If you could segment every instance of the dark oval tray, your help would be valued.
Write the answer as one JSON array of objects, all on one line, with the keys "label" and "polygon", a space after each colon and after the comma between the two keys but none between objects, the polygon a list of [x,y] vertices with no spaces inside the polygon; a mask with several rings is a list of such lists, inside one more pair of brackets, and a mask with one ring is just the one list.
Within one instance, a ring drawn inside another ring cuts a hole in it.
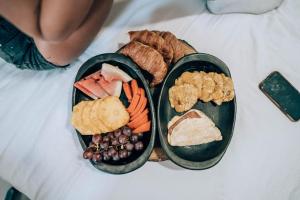
[{"label": "dark oval tray", "polygon": [[[96,168],[103,171],[114,174],[122,174],[130,172],[142,166],[148,159],[153,149],[154,145],[156,129],[156,122],[155,111],[150,91],[147,83],[144,77],[136,64],[132,60],[127,57],[117,53],[108,53],[106,54],[102,54],[91,58],[82,65],[79,70],[75,78],[75,82],[92,73],[97,71],[101,69],[101,65],[103,62],[118,66],[121,69],[127,73],[133,78],[137,80],[139,84],[143,86],[149,101],[150,115],[152,123],[151,132],[148,133],[144,133],[143,141],[147,148],[143,151],[139,153],[137,152],[130,157],[124,161],[120,161],[116,162],[112,161],[107,163],[96,163],[91,161],[92,165]],[[90,98],[74,87],[73,86],[72,107],[78,103],[83,100],[92,100]],[[86,148],[91,140],[92,136],[83,136],[76,130],[79,140],[83,149],[87,149]],[[122,90],[120,98],[123,103],[128,106],[125,95]]]},{"label": "dark oval tray", "polygon": [[169,88],[173,86],[176,78],[178,78],[184,71],[199,71],[224,73],[227,76],[231,77],[228,67],[219,59],[211,55],[202,53],[195,53],[181,58],[174,66],[164,81],[159,97],[157,110],[158,130],[161,144],[168,157],[175,163],[185,168],[192,169],[205,169],[213,166],[219,162],[224,154],[230,142],[234,129],[236,109],[236,100],[223,103],[220,107],[210,102],[206,103],[199,101],[197,103],[193,108],[199,109],[211,118],[222,133],[223,139],[222,141],[217,141],[206,144],[188,146],[184,147],[174,147],[170,145],[167,140],[167,125],[173,116],[178,115],[183,113],[178,113],[170,106],[168,92]]}]

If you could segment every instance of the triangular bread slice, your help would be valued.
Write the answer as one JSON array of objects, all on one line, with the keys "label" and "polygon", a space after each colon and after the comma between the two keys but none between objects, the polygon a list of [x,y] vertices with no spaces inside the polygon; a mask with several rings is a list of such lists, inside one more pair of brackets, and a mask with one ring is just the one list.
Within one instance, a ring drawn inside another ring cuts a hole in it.
[{"label": "triangular bread slice", "polygon": [[212,120],[202,112],[196,109],[192,109],[181,116],[174,116],[168,124],[168,141],[170,145],[175,146],[182,146],[197,145],[207,143],[214,141],[218,141],[222,140],[222,136],[220,130],[217,128]]}]

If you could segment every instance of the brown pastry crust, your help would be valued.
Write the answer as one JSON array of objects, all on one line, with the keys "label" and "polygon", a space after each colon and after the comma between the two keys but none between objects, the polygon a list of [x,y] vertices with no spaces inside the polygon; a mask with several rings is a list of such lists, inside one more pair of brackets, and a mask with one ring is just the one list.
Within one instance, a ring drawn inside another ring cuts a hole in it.
[{"label": "brown pastry crust", "polygon": [[137,41],[149,46],[153,48],[159,52],[163,57],[165,61],[168,65],[172,62],[173,56],[173,50],[170,45],[168,45],[164,39],[158,34],[152,31],[144,30],[140,30],[142,31],[131,31],[129,32],[130,40],[133,41]]},{"label": "brown pastry crust", "polygon": [[193,54],[191,53],[196,53],[196,51],[194,49],[183,42],[177,39],[175,35],[170,32],[167,32],[153,31],[158,34],[163,38],[164,38],[167,44],[170,44],[173,50],[173,61],[171,62],[175,63],[181,58],[186,55]]},{"label": "brown pastry crust", "polygon": [[168,67],[163,58],[161,54],[157,51],[149,46],[148,46],[136,41],[133,41],[129,43],[122,49],[121,48],[121,53],[125,55],[130,57],[139,67],[153,75],[153,79],[150,86],[154,86],[162,82],[167,73]]}]

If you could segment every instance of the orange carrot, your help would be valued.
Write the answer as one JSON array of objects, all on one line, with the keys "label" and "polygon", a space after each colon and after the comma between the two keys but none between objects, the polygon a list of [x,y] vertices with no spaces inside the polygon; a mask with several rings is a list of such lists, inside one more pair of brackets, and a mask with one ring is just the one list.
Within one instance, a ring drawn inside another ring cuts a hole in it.
[{"label": "orange carrot", "polygon": [[141,89],[141,96],[145,96],[145,90],[143,88],[139,88]]},{"label": "orange carrot", "polygon": [[131,114],[130,112],[130,116],[132,116],[136,114],[141,108],[143,106],[144,102],[144,101],[148,100],[145,98],[147,97],[141,96],[140,97],[138,104],[135,109]]},{"label": "orange carrot", "polygon": [[130,118],[130,121],[133,121],[137,119],[138,118],[140,118],[138,117],[142,115],[146,115],[150,112],[148,111],[150,110],[146,109],[144,111],[140,113],[135,115],[134,117]]},{"label": "orange carrot", "polygon": [[135,112],[134,110],[134,112],[131,116],[132,119],[136,118],[136,117],[142,113],[145,109],[147,104],[147,100],[145,97],[144,101],[143,101],[141,106],[137,111],[137,108]]},{"label": "orange carrot", "polygon": [[131,86],[133,97],[134,95],[134,94],[138,92],[138,85],[136,80],[134,78],[131,82]]},{"label": "orange carrot", "polygon": [[139,101],[140,97],[140,96],[139,92],[136,92],[133,97],[131,102],[128,108],[127,109],[128,112],[130,113],[134,111]]},{"label": "orange carrot", "polygon": [[149,121],[141,125],[132,131],[134,133],[141,133],[145,132],[150,131],[150,129],[151,121]]},{"label": "orange carrot", "polygon": [[131,102],[132,98],[132,94],[130,86],[126,81],[124,84],[123,82],[123,89],[126,96],[129,102]]},{"label": "orange carrot", "polygon": [[131,122],[127,124],[130,128],[134,129],[138,127],[144,123],[146,123],[149,119],[147,114],[145,115],[140,115],[139,118],[135,119],[137,120],[131,121]]}]

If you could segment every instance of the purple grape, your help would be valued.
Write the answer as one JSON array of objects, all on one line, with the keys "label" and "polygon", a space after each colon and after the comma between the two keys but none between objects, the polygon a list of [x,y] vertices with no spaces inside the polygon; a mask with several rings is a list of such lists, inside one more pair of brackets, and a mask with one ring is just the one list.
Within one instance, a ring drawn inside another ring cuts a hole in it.
[{"label": "purple grape", "polygon": [[92,159],[94,162],[98,162],[102,160],[102,156],[101,156],[100,152],[95,152],[92,157]]},{"label": "purple grape", "polygon": [[113,138],[112,140],[111,138],[111,145],[115,146],[119,145],[119,142],[117,138]]},{"label": "purple grape", "polygon": [[102,152],[103,160],[106,161],[110,160],[110,155],[109,157],[108,151],[104,151]]},{"label": "purple grape", "polygon": [[119,156],[122,160],[123,159],[128,157],[128,151],[124,149],[125,150],[120,150],[119,152]]},{"label": "purple grape", "polygon": [[115,137],[119,137],[122,133],[123,132],[119,129],[118,129],[114,131],[114,135]]},{"label": "purple grape", "polygon": [[97,148],[97,146],[94,142],[90,142],[89,144],[89,148]]},{"label": "purple grape", "polygon": [[126,150],[131,151],[134,149],[134,145],[133,144],[128,142],[128,143],[125,144],[125,146]]},{"label": "purple grape", "polygon": [[143,143],[140,141],[136,143],[135,144],[135,150],[138,151],[142,150],[144,147]]},{"label": "purple grape", "polygon": [[109,156],[112,157],[118,153],[114,148],[109,148],[108,153]]},{"label": "purple grape", "polygon": [[86,159],[92,159],[94,151],[93,153],[93,150],[91,148],[87,148],[83,153],[83,158]]},{"label": "purple grape", "polygon": [[102,140],[104,142],[109,142],[110,140],[111,139],[107,136],[104,136]]},{"label": "purple grape", "polygon": [[123,126],[122,132],[123,134],[129,137],[130,135],[131,137],[132,131],[129,127],[125,126],[124,128]]},{"label": "purple grape", "polygon": [[100,144],[100,148],[106,150],[108,149],[109,145],[109,143],[107,142],[101,142]]},{"label": "purple grape", "polygon": [[121,135],[121,137],[120,135],[118,139],[120,144],[124,144],[128,141],[128,137],[125,135]]},{"label": "purple grape", "polygon": [[114,138],[114,134],[111,132],[110,131],[107,135],[107,138],[108,136],[111,140],[112,139]]},{"label": "purple grape", "polygon": [[137,135],[136,136],[135,134],[131,136],[130,139],[130,140],[132,143],[136,143],[138,140],[139,139]]},{"label": "purple grape", "polygon": [[93,135],[92,140],[93,143],[98,144],[101,142],[102,138],[103,137],[99,134],[95,134],[97,135]]},{"label": "purple grape", "polygon": [[116,161],[120,160],[119,154],[117,154],[119,153],[115,154],[112,158],[115,162]]}]

